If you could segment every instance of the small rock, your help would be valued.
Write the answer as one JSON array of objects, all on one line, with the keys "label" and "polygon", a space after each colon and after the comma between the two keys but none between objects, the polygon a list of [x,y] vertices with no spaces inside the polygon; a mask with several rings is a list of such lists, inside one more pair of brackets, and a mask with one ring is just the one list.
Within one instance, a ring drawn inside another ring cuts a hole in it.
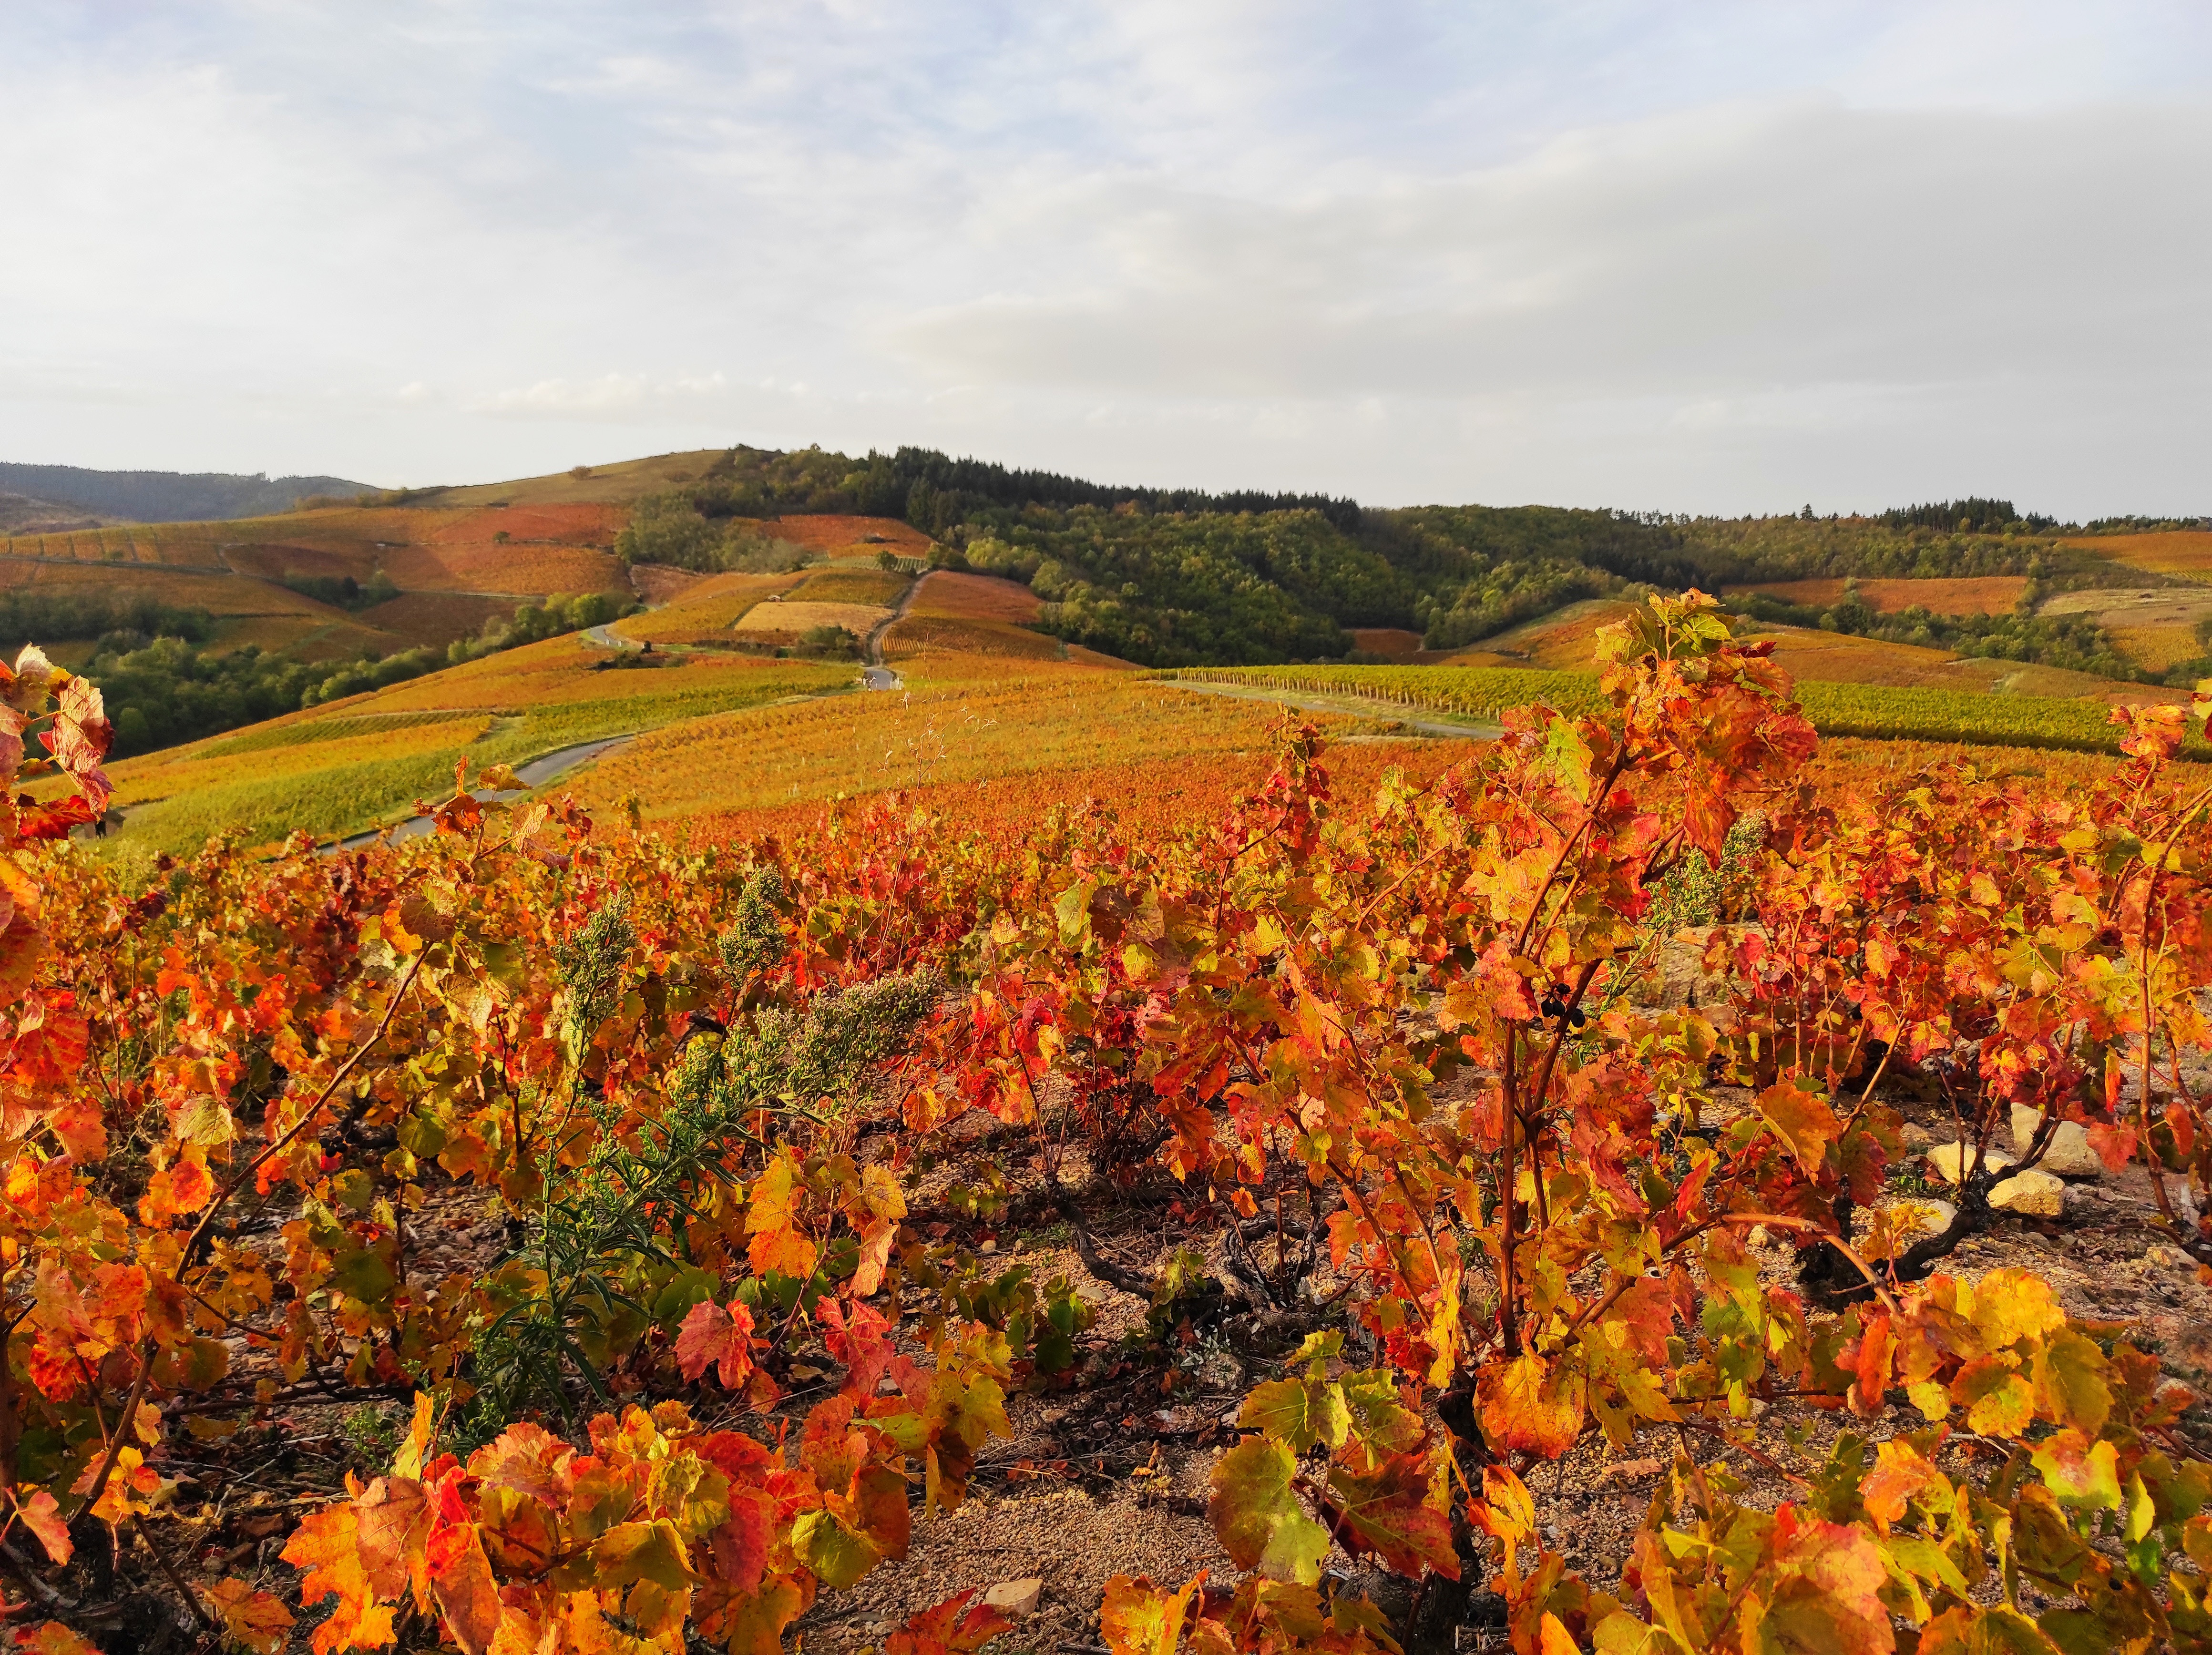
[{"label": "small rock", "polygon": [[2065,1192],[2064,1205],[2068,1217],[2078,1219],[2094,1219],[2103,1217],[2106,1207],[2106,1197],[2094,1185],[2068,1185]]},{"label": "small rock", "polygon": [[1040,1578],[1030,1577],[1000,1583],[992,1587],[984,1594],[983,1602],[986,1606],[999,1610],[1018,1622],[1035,1614],[1040,1602],[1043,1584]]},{"label": "small rock", "polygon": [[2002,1180],[1990,1191],[1990,1205],[2029,1216],[2056,1218],[2064,1215],[2066,1187],[2061,1179],[2033,1168]]},{"label": "small rock", "polygon": [[[1974,1165],[1974,1145],[1954,1143],[1942,1144],[1929,1151],[1926,1158],[1930,1166],[1947,1181],[1955,1185],[1961,1183],[1965,1174],[1961,1167],[1970,1172]],[[1982,1162],[1984,1168],[1993,1172],[2014,1164],[2012,1157],[1992,1147],[1984,1153]]]},{"label": "small rock", "polygon": [[1216,1350],[1206,1353],[1193,1368],[1194,1376],[1206,1390],[1219,1391],[1240,1390],[1244,1383],[1244,1371],[1241,1364],[1225,1351]]},{"label": "small rock", "polygon": [[[2105,1165],[2090,1144],[2085,1129],[2080,1123],[2069,1121],[2057,1125],[2039,1168],[2063,1178],[2099,1179],[2104,1175]],[[2027,1106],[2015,1105],[2011,1109],[2011,1133],[2015,1149],[2024,1154],[2043,1120],[2043,1112]]]},{"label": "small rock", "polygon": [[2195,1262],[2183,1249],[2164,1243],[2154,1243],[2147,1248],[2142,1256],[2144,1264],[2161,1270],[2195,1272]]},{"label": "small rock", "polygon": [[1928,1130],[1915,1123],[1908,1121],[1902,1127],[1902,1141],[1908,1150],[1916,1151],[1926,1150],[1935,1141],[1933,1136]]},{"label": "small rock", "polygon": [[2193,1226],[2197,1222],[2199,1213],[2190,1179],[2186,1177],[2161,1176],[2170,1204],[2174,1214],[2185,1223]]},{"label": "small rock", "polygon": [[996,1253],[998,1246],[996,1239],[985,1239],[978,1249],[979,1253],[986,1255]]}]

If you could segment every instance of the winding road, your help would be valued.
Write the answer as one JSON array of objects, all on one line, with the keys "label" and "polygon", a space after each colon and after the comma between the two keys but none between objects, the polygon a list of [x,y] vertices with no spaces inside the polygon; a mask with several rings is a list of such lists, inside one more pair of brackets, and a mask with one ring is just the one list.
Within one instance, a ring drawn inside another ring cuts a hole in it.
[{"label": "winding road", "polygon": [[918,592],[930,574],[927,570],[912,580],[890,615],[872,629],[864,645],[866,663],[862,670],[862,686],[868,690],[888,690],[900,688],[902,681],[884,661],[882,640],[890,628],[906,616]]},{"label": "winding road", "polygon": [[[636,738],[635,734],[624,734],[579,743],[544,754],[516,767],[515,774],[525,785],[522,788],[504,790],[472,789],[472,796],[481,801],[505,801],[520,797],[532,790],[629,743]],[[417,814],[392,826],[353,834],[324,847],[325,853],[343,849],[359,849],[386,836],[393,842],[426,835],[431,831],[432,819],[428,814]]]},{"label": "winding road", "polygon": [[[517,777],[526,785],[518,790],[474,789],[473,797],[487,802],[511,800],[623,747],[637,738],[634,733],[601,738],[554,750],[516,767]],[[914,579],[893,610],[871,630],[863,646],[866,660],[861,670],[861,685],[869,691],[900,688],[902,680],[884,663],[883,640],[890,628],[906,615],[927,573]],[[347,836],[325,847],[326,852],[360,848],[386,838],[395,842],[428,834],[433,819],[427,814],[416,814],[395,824]],[[612,633],[611,622],[585,629],[581,636],[591,645],[615,652],[643,650],[643,644]],[[679,646],[661,646],[672,652],[689,652]]]}]

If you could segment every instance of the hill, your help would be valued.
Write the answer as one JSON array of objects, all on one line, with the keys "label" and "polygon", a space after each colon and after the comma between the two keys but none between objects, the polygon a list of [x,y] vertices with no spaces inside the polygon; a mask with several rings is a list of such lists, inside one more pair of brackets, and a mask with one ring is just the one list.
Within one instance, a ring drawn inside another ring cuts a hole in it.
[{"label": "hill", "polygon": [[264,474],[250,475],[96,470],[72,466],[0,463],[0,489],[112,521],[172,522],[260,516],[292,510],[301,500],[314,496],[349,498],[371,491],[371,486],[328,476],[269,477]]},{"label": "hill", "polygon": [[0,492],[0,535],[98,527],[101,518],[79,506],[15,493]]},{"label": "hill", "polygon": [[[816,513],[899,519],[936,545],[935,562],[1020,582],[1039,600],[1028,625],[1062,640],[1153,666],[1420,655],[1462,650],[1579,602],[1691,586],[1752,593],[1761,618],[2122,678],[2158,675],[2093,621],[2039,623],[2035,609],[2051,594],[2182,579],[2116,562],[2117,537],[2085,543],[2044,518],[2016,515],[2008,502],[1970,499],[1853,518],[1686,518],[1550,507],[1428,506],[1377,511],[1333,496],[1119,487],[908,448],[857,458],[817,448],[781,452],[742,447],[678,454],[419,497],[427,504],[605,500],[630,511],[623,556],[700,570],[773,570],[792,524]],[[1862,603],[1843,585],[1852,579],[1880,589]]]},{"label": "hill", "polygon": [[[559,629],[546,606],[595,623],[633,603],[653,611],[616,624],[628,641],[763,655],[843,647],[863,636],[1006,658],[1102,659],[1166,668],[1343,661],[1549,666],[1585,662],[1595,621],[1650,591],[1716,590],[1808,680],[2108,698],[2127,682],[2192,680],[2209,670],[2197,573],[2207,534],[2081,534],[2014,514],[2006,501],[1966,500],[1856,518],[1681,518],[1538,506],[1372,508],[1326,495],[1103,485],[909,447],[863,456],[738,446],[656,456],[484,485],[389,492],[355,504],[200,521],[42,527],[0,538],[0,644],[37,639],[137,696],[137,716],[118,719],[127,751],[394,682]],[[977,612],[945,613],[945,580],[894,614],[910,577],[927,567],[975,582],[962,602],[995,593]],[[803,594],[793,573],[823,564]]]}]

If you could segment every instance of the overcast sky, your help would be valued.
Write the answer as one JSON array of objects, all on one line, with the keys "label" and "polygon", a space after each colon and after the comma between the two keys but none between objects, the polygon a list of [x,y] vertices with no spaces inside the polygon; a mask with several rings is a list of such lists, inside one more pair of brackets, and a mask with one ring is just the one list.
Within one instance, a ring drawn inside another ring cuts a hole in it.
[{"label": "overcast sky", "polygon": [[0,459],[115,467],[332,473],[381,484],[489,480],[680,447],[927,445],[1120,482],[1330,490],[1374,503],[1536,501],[1710,512],[1865,508],[1979,492],[2059,514],[2212,512],[2212,5],[2023,0],[1559,0],[1559,3],[835,0],[5,0],[0,34]]}]

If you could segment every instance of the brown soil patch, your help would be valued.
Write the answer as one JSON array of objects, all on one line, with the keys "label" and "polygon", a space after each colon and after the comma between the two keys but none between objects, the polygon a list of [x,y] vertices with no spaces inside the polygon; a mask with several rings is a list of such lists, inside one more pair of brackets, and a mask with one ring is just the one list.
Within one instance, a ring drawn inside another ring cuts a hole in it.
[{"label": "brown soil patch", "polygon": [[222,653],[252,646],[267,653],[279,653],[306,661],[319,662],[353,658],[366,650],[380,655],[403,646],[402,639],[333,611],[333,618],[293,615],[246,616],[218,621],[210,647]]},{"label": "brown soil patch", "polygon": [[[825,1594],[801,1625],[808,1642],[838,1650],[877,1644],[904,1619],[965,1588],[981,1593],[1001,1581],[1036,1577],[1044,1583],[1037,1612],[1006,1638],[1008,1646],[1044,1649],[1089,1639],[1094,1632],[1105,1582],[1115,1574],[1147,1575],[1158,1584],[1178,1588],[1201,1567],[1221,1581],[1240,1578],[1202,1516],[1146,1504],[1146,1496],[1131,1488],[1099,1500],[1075,1488],[1025,1495],[975,1495],[958,1510],[916,1526],[911,1551],[902,1563],[878,1567],[848,1593]],[[1172,1457],[1183,1463],[1162,1479],[1193,1505],[1203,1499],[1212,1452],[1197,1450]]]},{"label": "brown soil patch", "polygon": [[565,470],[538,477],[441,489],[432,497],[437,506],[485,506],[501,500],[518,506],[624,505],[642,495],[701,479],[724,452],[712,449],[667,454],[587,467],[580,478]]},{"label": "brown soil patch", "polygon": [[1423,639],[1421,634],[1409,630],[1398,628],[1358,627],[1350,629],[1357,649],[1364,652],[1396,657],[1412,657],[1422,652]]},{"label": "brown soil patch", "polygon": [[758,524],[762,532],[773,538],[788,541],[819,555],[877,555],[886,549],[903,557],[925,558],[933,544],[928,537],[905,523],[890,518],[837,514],[796,514]]},{"label": "brown soil patch", "polygon": [[629,513],[623,507],[602,502],[581,502],[571,504],[530,504],[501,508],[486,507],[438,524],[424,537],[431,544],[444,546],[490,543],[497,533],[506,532],[512,541],[610,548]]},{"label": "brown soil patch", "polygon": [[634,564],[629,572],[630,585],[643,601],[655,605],[672,603],[715,576],[651,564]]},{"label": "brown soil patch", "polygon": [[277,582],[290,577],[362,578],[374,571],[358,553],[269,543],[226,547],[222,553],[222,561],[240,574]]},{"label": "brown soil patch", "polygon": [[996,577],[951,571],[938,571],[924,575],[908,612],[913,616],[939,616],[965,620],[1026,623],[1035,619],[1042,604],[1032,590],[1021,583]]},{"label": "brown soil patch", "polygon": [[619,565],[611,555],[583,547],[514,543],[475,543],[434,547],[418,545],[393,548],[386,553],[385,568],[396,584],[407,590],[477,591],[537,597],[624,589]]},{"label": "brown soil patch", "polygon": [[399,639],[406,646],[441,646],[477,632],[491,617],[510,615],[517,605],[514,600],[459,592],[410,592],[358,612],[357,620]]},{"label": "brown soil patch", "polygon": [[[1861,597],[1879,614],[1895,614],[1917,606],[1944,616],[2009,613],[2027,587],[2027,578],[2021,576],[1988,576],[1966,578],[1862,579],[1856,584]],[[1827,605],[1842,598],[1847,582],[1841,579],[1827,578],[1759,585],[1739,589],[1765,594],[1792,603]]]}]

